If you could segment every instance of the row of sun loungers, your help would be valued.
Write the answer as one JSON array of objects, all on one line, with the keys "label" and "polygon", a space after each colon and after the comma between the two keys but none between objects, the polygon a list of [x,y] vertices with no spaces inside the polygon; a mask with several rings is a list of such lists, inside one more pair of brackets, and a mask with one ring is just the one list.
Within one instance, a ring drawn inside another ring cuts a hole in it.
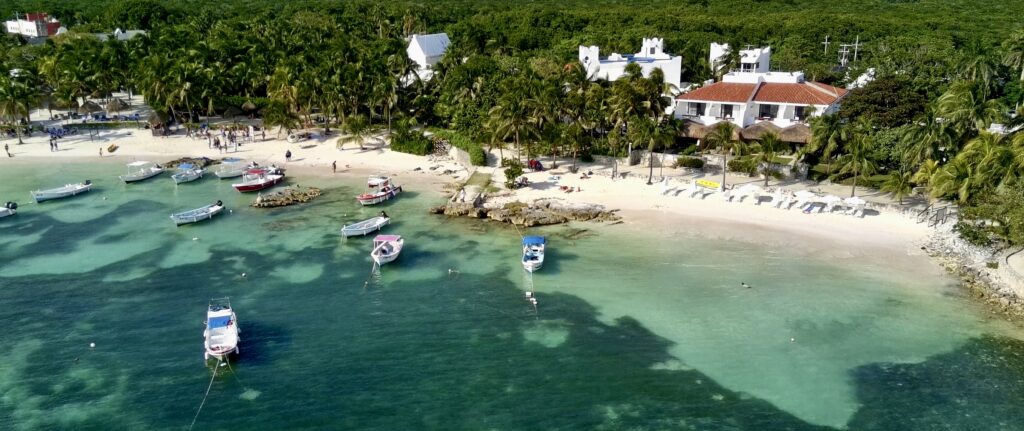
[{"label": "row of sun loungers", "polygon": [[[815,213],[833,213],[860,217],[864,216],[866,202],[862,199],[854,197],[844,199],[834,195],[826,195],[822,196],[806,190],[802,190],[792,193],[778,189],[767,195],[762,188],[755,185],[749,184],[736,189],[730,189],[722,192],[722,198],[727,202],[751,202],[756,205],[761,205],[764,201],[775,208],[788,210],[796,208],[808,214]],[[704,199],[719,190],[707,188],[697,184],[696,181],[691,181],[684,190],[676,191],[676,196],[683,195],[687,197]],[[669,189],[666,181],[664,194],[668,194],[673,189]]]}]

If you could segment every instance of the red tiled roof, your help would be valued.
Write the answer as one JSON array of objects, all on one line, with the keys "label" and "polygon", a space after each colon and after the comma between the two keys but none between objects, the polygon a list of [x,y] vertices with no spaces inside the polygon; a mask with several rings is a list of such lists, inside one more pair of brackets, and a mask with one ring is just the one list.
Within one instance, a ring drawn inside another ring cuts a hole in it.
[{"label": "red tiled roof", "polygon": [[753,101],[760,102],[815,105],[830,105],[846,94],[847,90],[816,82],[805,82],[803,83],[762,83],[754,96]]},{"label": "red tiled roof", "polygon": [[717,82],[677,96],[678,100],[690,100],[720,102],[726,102],[743,103],[747,102],[757,86],[756,84],[733,83]]}]

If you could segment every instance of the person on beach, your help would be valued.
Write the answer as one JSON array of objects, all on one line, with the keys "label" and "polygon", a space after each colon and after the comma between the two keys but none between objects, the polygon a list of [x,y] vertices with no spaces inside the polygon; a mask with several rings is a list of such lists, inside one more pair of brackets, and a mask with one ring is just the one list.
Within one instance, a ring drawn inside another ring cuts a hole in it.
[{"label": "person on beach", "polygon": [[4,149],[5,147],[5,152],[9,158],[14,156],[9,152],[9,145],[5,143]]},{"label": "person on beach", "polygon": [[266,134],[265,129],[262,129],[261,132],[261,136],[263,141],[267,140],[266,139]]},{"label": "person on beach", "polygon": [[286,162],[289,162],[292,156],[292,154],[290,150],[286,150],[285,159],[286,157]]},{"label": "person on beach", "polygon": [[337,164],[336,161],[333,161],[332,164],[332,173],[336,173],[337,168]]},{"label": "person on beach", "polygon": [[99,147],[99,156],[102,157],[103,157],[103,148],[101,147]]}]

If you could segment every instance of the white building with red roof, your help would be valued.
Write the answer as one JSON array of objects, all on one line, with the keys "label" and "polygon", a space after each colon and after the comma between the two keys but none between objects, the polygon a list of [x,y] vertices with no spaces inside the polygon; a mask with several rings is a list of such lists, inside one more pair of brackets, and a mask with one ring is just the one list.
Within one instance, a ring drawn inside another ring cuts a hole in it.
[{"label": "white building with red roof", "polygon": [[[675,116],[695,125],[694,129],[707,128],[723,121],[729,121],[741,128],[741,136],[747,139],[756,139],[767,131],[777,132],[784,140],[804,143],[809,135],[808,118],[837,111],[848,90],[821,83],[806,80],[803,72],[766,72],[769,50],[758,50],[757,60],[758,68],[747,67],[725,74],[720,82],[711,83],[676,97]],[[700,137],[704,133],[698,132],[690,135]]]}]

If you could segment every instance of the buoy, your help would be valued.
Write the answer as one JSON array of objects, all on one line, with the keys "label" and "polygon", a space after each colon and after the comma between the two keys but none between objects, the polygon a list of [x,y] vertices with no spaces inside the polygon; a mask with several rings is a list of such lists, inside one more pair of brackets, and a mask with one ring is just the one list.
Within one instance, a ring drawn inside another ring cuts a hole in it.
[{"label": "buoy", "polygon": [[244,272],[242,274],[241,272],[241,277],[244,277],[242,278],[246,277],[247,274]]},{"label": "buoy", "polygon": [[95,348],[95,346],[96,346],[94,342],[91,342],[89,345],[90,348]]},{"label": "buoy", "polygon": [[790,340],[791,342],[795,342],[795,338],[792,338],[791,336]]},{"label": "buoy", "polygon": [[193,237],[192,240],[194,241],[198,241],[199,238],[197,237]]},{"label": "buoy", "polygon": [[107,197],[105,196],[103,196],[102,200],[107,200]]}]

